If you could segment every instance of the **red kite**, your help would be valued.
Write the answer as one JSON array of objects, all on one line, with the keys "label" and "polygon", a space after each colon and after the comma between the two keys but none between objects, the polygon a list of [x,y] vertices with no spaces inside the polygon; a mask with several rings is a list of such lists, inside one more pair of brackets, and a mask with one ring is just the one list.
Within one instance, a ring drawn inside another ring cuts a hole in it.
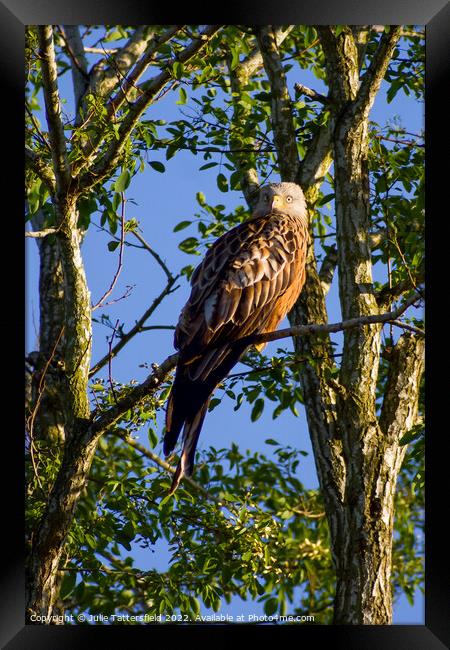
[{"label": "red kite", "polygon": [[305,199],[301,188],[292,182],[262,186],[258,203],[251,217],[219,238],[207,252],[203,260],[191,276],[191,295],[182,311],[175,332],[174,345],[180,352],[175,376],[167,407],[163,454],[168,455],[173,451],[183,426],[183,448],[170,491],[174,492],[183,476],[191,476],[193,468],[195,452],[200,432],[213,391],[229,372],[249,346],[248,342],[239,344],[239,340],[249,335],[273,331],[294,305],[304,285],[308,225]]}]

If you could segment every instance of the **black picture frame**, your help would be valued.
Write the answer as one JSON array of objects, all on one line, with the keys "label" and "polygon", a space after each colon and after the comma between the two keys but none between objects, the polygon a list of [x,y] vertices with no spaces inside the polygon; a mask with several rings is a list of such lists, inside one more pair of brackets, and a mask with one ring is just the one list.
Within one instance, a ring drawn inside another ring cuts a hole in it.
[{"label": "black picture frame", "polygon": [[[25,327],[24,300],[19,288],[24,276],[25,260],[20,260],[22,229],[4,225],[2,246],[4,315],[0,320],[4,378],[8,379],[4,394],[3,445],[3,475],[9,478],[3,493],[3,538],[6,550],[3,555],[1,585],[0,643],[8,649],[69,648],[91,647],[95,644],[130,644],[135,639],[155,641],[154,631],[168,643],[181,639],[188,644],[198,641],[209,643],[216,633],[224,643],[249,629],[256,642],[263,635],[267,642],[331,643],[333,647],[364,650],[436,650],[450,646],[449,586],[450,552],[445,524],[447,506],[446,493],[446,467],[448,455],[443,450],[449,436],[445,416],[448,380],[440,379],[439,360],[445,373],[445,363],[441,346],[438,360],[433,366],[433,345],[446,346],[445,290],[439,286],[445,278],[450,238],[444,234],[448,210],[447,188],[449,131],[445,90],[450,80],[450,5],[443,0],[412,1],[380,0],[375,3],[359,3],[354,0],[315,0],[311,3],[282,0],[275,2],[229,2],[221,16],[219,9],[192,5],[164,11],[159,5],[132,0],[89,3],[84,0],[57,2],[48,0],[4,0],[0,7],[0,33],[3,124],[13,143],[3,150],[5,184],[2,196],[11,203],[4,216],[18,224],[23,208],[23,109],[24,25],[29,24],[82,23],[171,24],[175,22],[243,24],[426,24],[426,109],[425,113],[426,147],[427,271],[428,281],[427,326],[437,331],[427,339],[427,407],[428,433],[426,447],[426,574],[425,625],[359,626],[253,626],[241,625],[151,626],[33,626],[24,624],[23,444],[20,432],[23,426],[22,367],[16,360],[22,357]],[[8,250],[16,251],[12,262],[7,255]]]}]

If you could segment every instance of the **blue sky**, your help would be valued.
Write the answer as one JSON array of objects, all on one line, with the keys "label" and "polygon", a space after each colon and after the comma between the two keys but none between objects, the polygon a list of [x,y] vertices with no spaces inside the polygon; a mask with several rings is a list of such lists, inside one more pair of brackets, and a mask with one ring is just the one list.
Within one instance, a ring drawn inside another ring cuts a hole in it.
[{"label": "blue sky", "polygon": [[[168,161],[159,152],[150,152],[149,160],[161,160],[166,165],[166,173],[161,174],[147,166],[144,172],[135,176],[127,192],[126,218],[135,218],[139,221],[143,236],[175,273],[188,264],[197,264],[200,259],[186,254],[178,249],[178,243],[195,232],[192,227],[174,234],[173,227],[182,220],[190,220],[200,209],[194,195],[203,191],[209,204],[223,203],[228,212],[245,203],[241,192],[221,193],[216,184],[217,169],[198,171],[204,159],[199,155],[195,158],[189,151],[181,151]],[[299,407],[299,417],[295,418],[290,411],[284,412],[274,421],[271,416],[272,408],[266,409],[258,422],[250,423],[250,407],[245,403],[238,412],[233,411],[234,402],[225,397],[222,403],[207,416],[200,439],[199,448],[230,445],[232,441],[244,448],[261,451],[270,456],[272,449],[263,442],[269,437],[309,452],[298,468],[298,475],[307,489],[319,487],[303,407]],[[96,311],[94,315],[107,314],[113,323],[119,317],[127,332],[165,285],[165,274],[146,251],[125,247],[123,269],[111,299],[124,295],[127,285],[135,286],[127,299]],[[173,351],[173,332],[169,330],[153,330],[136,336],[112,362],[112,375],[118,382],[142,381],[149,371],[139,366],[144,363],[161,362]],[[91,225],[85,239],[82,250],[92,302],[96,303],[109,286],[117,267],[118,251],[112,253],[106,248],[111,236]],[[424,128],[423,105],[399,92],[391,104],[385,103],[384,83],[369,118],[383,125],[398,115],[408,131],[418,133]],[[38,259],[36,242],[26,239],[27,352],[36,348],[36,332],[39,321],[38,286]],[[189,294],[188,284],[183,276],[178,290],[165,299],[147,325],[175,325],[180,311]],[[409,606],[404,596],[394,606],[394,623],[424,623],[423,596],[418,593],[413,607]],[[169,121],[181,117],[177,104],[178,90],[169,93],[148,110],[146,117]],[[136,566],[143,569],[166,567],[168,556],[164,543],[159,543],[152,554],[135,546]],[[288,86],[293,97],[293,82],[299,82],[320,92],[326,92],[326,86],[307,70],[294,69],[288,75]],[[93,363],[107,352],[110,329],[94,324]],[[262,606],[235,598],[230,605],[223,603],[221,613],[262,613]],[[330,322],[340,320],[336,277],[326,300]],[[60,78],[61,95],[68,100],[65,110],[71,113],[72,95],[70,75]],[[290,339],[269,344],[265,352],[270,355],[280,347],[292,349]],[[384,273],[376,269],[377,279],[385,281]],[[147,435],[144,430],[141,443],[148,445]],[[162,454],[162,447],[160,443],[155,450]],[[99,216],[95,215],[92,222],[99,223]],[[339,344],[342,338],[337,334],[334,338]],[[105,368],[98,376],[108,376]],[[163,416],[161,412],[159,422],[161,431]]]}]

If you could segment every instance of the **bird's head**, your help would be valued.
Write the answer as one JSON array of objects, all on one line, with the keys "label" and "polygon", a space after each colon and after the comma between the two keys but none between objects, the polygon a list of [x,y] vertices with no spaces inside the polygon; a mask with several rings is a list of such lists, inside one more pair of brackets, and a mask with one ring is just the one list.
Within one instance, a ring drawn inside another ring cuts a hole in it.
[{"label": "bird's head", "polygon": [[283,213],[298,217],[306,220],[307,216],[305,199],[303,191],[297,184],[290,182],[283,182],[279,183],[272,183],[261,187],[258,202],[253,213],[254,217],[264,216],[270,213]]}]

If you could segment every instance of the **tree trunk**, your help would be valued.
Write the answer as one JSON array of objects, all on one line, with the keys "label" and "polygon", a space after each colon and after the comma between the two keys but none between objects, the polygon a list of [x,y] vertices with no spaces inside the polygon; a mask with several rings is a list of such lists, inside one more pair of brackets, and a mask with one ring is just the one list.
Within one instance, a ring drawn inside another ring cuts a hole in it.
[{"label": "tree trunk", "polygon": [[77,226],[78,216],[74,200],[66,199],[55,200],[56,222],[61,226],[53,244],[46,242],[41,247],[41,296],[47,299],[41,303],[41,342],[44,347],[40,351],[55,369],[58,375],[54,390],[59,398],[51,399],[52,393],[47,390],[43,395],[44,403],[38,404],[37,414],[40,438],[50,442],[54,439],[56,422],[59,441],[65,441],[62,463],[55,484],[51,489],[45,513],[38,528],[34,531],[27,568],[27,617],[29,621],[32,615],[51,616],[57,595],[57,571],[65,539],[72,520],[73,512],[94,454],[97,438],[92,445],[83,446],[83,434],[90,417],[90,408],[87,391],[88,374],[91,355],[91,305],[80,250],[80,236]]}]

